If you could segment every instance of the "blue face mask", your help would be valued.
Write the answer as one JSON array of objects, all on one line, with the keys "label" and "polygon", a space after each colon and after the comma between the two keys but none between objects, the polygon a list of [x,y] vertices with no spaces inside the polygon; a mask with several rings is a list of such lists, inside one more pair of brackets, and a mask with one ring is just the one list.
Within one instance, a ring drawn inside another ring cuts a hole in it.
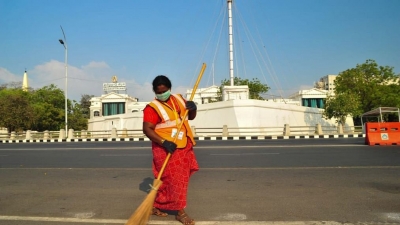
[{"label": "blue face mask", "polygon": [[164,102],[164,101],[168,100],[168,99],[170,96],[170,90],[167,91],[161,94],[156,94],[156,98],[159,100]]}]

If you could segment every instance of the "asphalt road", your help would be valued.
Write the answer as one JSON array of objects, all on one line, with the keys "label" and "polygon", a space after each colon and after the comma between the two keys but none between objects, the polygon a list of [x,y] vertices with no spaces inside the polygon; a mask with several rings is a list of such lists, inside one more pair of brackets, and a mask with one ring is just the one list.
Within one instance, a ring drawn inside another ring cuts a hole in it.
[{"label": "asphalt road", "polygon": [[[345,224],[381,224],[385,223],[400,224],[400,146],[364,146],[364,138],[338,138],[333,139],[255,140],[198,141],[195,151],[201,170],[192,176],[189,191],[187,212],[201,224]],[[81,225],[88,224],[124,224],[146,195],[149,188],[148,184],[152,182],[150,141],[135,142],[24,143],[0,144],[0,224],[19,224],[28,225],[45,224],[50,225],[64,223]],[[151,224],[180,224],[174,221],[173,216],[165,218],[151,217]]]}]

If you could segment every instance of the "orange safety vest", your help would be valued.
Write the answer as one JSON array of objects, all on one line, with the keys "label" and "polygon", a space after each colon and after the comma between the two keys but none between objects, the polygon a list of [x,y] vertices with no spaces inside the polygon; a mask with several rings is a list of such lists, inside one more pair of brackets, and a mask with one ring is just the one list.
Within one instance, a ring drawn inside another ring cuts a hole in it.
[{"label": "orange safety vest", "polygon": [[[179,135],[176,140],[177,148],[182,148],[186,147],[187,143],[187,138],[189,137],[194,145],[196,144],[194,140],[193,134],[190,128],[187,116],[185,119],[179,133],[177,133],[178,127],[182,120],[181,119],[184,115],[186,111],[185,102],[182,96],[177,94],[172,94],[170,98],[172,97],[177,100],[178,105],[171,99],[173,105],[172,109],[168,104],[160,102],[156,99],[149,103],[149,105],[156,110],[162,121],[155,126],[155,132],[162,138],[166,140],[173,141],[175,135]],[[181,109],[179,115],[177,114],[178,109]]]}]

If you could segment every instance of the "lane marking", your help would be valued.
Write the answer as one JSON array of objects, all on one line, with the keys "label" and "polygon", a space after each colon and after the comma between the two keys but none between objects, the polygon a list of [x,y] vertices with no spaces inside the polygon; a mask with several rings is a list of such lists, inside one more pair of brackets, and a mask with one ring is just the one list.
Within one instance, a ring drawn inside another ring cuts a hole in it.
[{"label": "lane marking", "polygon": [[[215,170],[303,170],[311,170],[316,169],[314,170],[327,169],[400,169],[400,166],[331,166],[329,167],[267,167],[269,168],[261,167],[242,167],[238,168],[228,167],[220,168],[222,167],[216,168],[212,168],[208,167],[208,168],[201,167],[199,171],[206,170],[210,171]],[[69,168],[71,167],[65,168],[34,168],[28,167],[22,168],[18,167],[12,168],[13,167],[7,168],[2,167],[0,170],[115,170],[138,171],[151,171],[152,169],[151,167],[147,168]]]},{"label": "lane marking", "polygon": [[131,157],[136,156],[152,156],[152,154],[102,154],[99,156],[110,157],[119,157],[123,156],[123,157],[127,156]]},{"label": "lane marking", "polygon": [[[196,221],[196,225],[357,225],[355,224],[372,225],[377,223],[375,222],[373,223],[365,222],[348,223],[350,222],[343,223],[334,221]],[[63,222],[67,223],[71,222],[78,223],[89,223],[112,224],[125,224],[128,219],[84,219],[76,218],[54,217],[40,217],[18,216],[0,216],[0,220],[16,221],[55,222]],[[163,221],[149,220],[148,225],[171,225],[176,224],[176,221]]]},{"label": "lane marking", "polygon": [[226,153],[227,154],[220,153],[222,154],[211,154],[209,155],[216,156],[242,156],[251,155],[249,156],[258,155],[278,155],[281,153],[230,153],[232,154]]}]

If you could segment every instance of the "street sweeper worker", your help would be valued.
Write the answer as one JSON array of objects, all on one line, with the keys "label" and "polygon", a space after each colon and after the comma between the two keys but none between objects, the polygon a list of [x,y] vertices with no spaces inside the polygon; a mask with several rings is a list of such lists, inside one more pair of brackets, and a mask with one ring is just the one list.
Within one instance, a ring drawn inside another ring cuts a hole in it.
[{"label": "street sweeper worker", "polygon": [[[168,153],[172,154],[161,177],[163,183],[158,190],[154,203],[152,214],[158,216],[164,217],[168,215],[166,212],[173,212],[175,219],[185,225],[191,225],[195,224],[193,219],[184,210],[187,204],[187,193],[190,175],[199,170],[198,164],[193,149],[195,142],[188,120],[193,120],[196,116],[197,105],[192,101],[187,101],[179,94],[171,94],[171,89],[172,85],[170,79],[163,75],[159,75],[153,80],[152,85],[156,98],[147,105],[143,111],[144,115],[143,120],[143,132],[152,142],[152,149],[153,157],[152,168],[154,176],[156,178],[166,158]],[[189,110],[187,118],[183,118],[186,110]],[[184,120],[180,130],[178,129],[182,120]]]}]

